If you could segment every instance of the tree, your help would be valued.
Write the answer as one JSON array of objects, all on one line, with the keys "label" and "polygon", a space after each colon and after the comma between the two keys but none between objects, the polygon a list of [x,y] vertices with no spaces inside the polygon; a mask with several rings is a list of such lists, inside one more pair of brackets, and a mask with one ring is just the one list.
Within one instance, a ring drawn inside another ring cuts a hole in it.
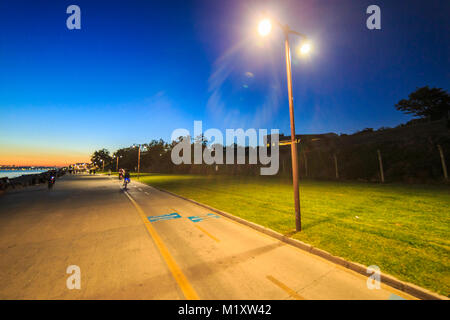
[{"label": "tree", "polygon": [[141,154],[141,164],[148,170],[155,172],[167,172],[170,164],[170,158],[169,145],[165,143],[162,139],[158,140],[151,140],[149,144],[144,144],[146,151]]},{"label": "tree", "polygon": [[408,100],[404,99],[400,100],[395,106],[397,110],[401,111],[407,114],[412,114],[423,119],[438,120],[445,118],[448,120],[450,108],[450,97],[448,93],[441,88],[430,88],[427,86],[420,88],[418,88],[408,96]]},{"label": "tree", "polygon": [[91,162],[98,167],[101,168],[103,167],[103,163],[105,163],[105,167],[107,167],[111,165],[111,163],[112,159],[108,150],[106,149],[102,149],[94,152],[91,157]]}]

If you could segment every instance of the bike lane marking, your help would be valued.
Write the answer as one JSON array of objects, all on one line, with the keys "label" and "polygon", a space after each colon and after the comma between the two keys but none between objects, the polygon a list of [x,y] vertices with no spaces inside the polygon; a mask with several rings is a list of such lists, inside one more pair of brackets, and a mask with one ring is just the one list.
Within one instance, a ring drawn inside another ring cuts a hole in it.
[{"label": "bike lane marking", "polygon": [[175,212],[173,213],[167,214],[155,216],[149,216],[147,217],[150,222],[164,221],[169,220],[178,219],[182,217],[177,213]]},{"label": "bike lane marking", "polygon": [[209,219],[214,218],[218,219],[219,217],[220,216],[211,213],[207,213],[207,214],[195,216],[192,216],[186,217],[190,220],[195,223],[203,221]]}]

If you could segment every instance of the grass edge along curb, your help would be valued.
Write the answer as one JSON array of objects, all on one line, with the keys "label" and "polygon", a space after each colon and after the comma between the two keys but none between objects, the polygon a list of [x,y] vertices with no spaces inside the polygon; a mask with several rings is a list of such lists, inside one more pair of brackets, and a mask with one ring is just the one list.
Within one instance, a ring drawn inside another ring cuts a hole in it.
[{"label": "grass edge along curb", "polygon": [[[231,214],[202,203],[196,201],[157,187],[150,185],[152,187],[160,191],[190,202],[205,208],[256,230],[283,242],[308,252],[363,275],[367,277],[367,266],[357,263],[349,261],[337,256],[335,256],[326,251],[319,249],[299,240],[293,239],[286,236],[273,230],[252,222],[246,220]],[[390,275],[380,272],[380,281],[385,284],[411,295],[417,298],[425,300],[450,300],[446,297],[411,283],[402,281]]]}]

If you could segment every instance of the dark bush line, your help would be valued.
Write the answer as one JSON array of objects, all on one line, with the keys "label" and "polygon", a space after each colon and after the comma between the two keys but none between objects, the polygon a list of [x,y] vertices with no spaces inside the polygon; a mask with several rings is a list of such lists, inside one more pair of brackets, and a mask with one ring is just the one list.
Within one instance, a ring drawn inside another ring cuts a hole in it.
[{"label": "dark bush line", "polygon": [[[443,171],[438,146],[441,146],[447,166],[450,162],[450,133],[445,120],[430,122],[422,122],[412,125],[374,130],[369,128],[351,135],[343,134],[299,135],[300,143],[298,150],[299,172],[300,177],[309,179],[362,181],[379,182],[381,178],[378,154],[379,149],[382,160],[385,182],[424,183],[438,183],[444,181]],[[174,145],[160,140],[144,144],[146,149],[140,153],[140,172],[184,174],[258,176],[262,165],[240,164],[221,164],[217,165],[195,164],[187,164],[175,165],[171,162],[171,151]],[[116,171],[118,162],[119,167],[131,171],[137,171],[138,155],[138,149],[134,147],[119,149],[111,157],[108,150],[104,149],[96,152],[91,159],[100,169],[104,160],[106,170]],[[279,169],[278,176],[291,177],[291,151],[289,145],[284,145],[280,147]],[[248,163],[249,146],[245,148]],[[336,175],[336,161],[338,169],[338,179]],[[289,139],[283,135],[283,139]]]}]

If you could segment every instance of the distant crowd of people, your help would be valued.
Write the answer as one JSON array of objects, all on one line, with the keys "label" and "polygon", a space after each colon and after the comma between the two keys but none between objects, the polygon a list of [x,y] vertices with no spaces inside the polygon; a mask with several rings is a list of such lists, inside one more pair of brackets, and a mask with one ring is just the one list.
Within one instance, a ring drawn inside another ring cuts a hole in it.
[{"label": "distant crowd of people", "polygon": [[96,169],[82,170],[78,170],[73,168],[69,168],[68,170],[69,174],[79,174],[87,172],[89,172],[89,174],[94,174],[95,176],[96,172]]}]

